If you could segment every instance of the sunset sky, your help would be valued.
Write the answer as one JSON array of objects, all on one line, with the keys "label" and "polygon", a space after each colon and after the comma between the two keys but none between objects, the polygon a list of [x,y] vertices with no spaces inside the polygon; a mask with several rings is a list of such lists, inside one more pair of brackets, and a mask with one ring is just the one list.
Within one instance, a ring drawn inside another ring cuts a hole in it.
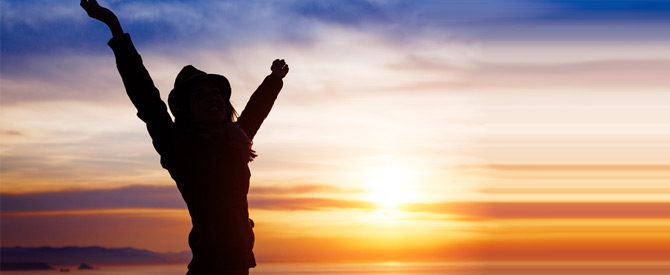
[{"label": "sunset sky", "polygon": [[[284,58],[291,67],[276,105],[253,142],[259,156],[251,165],[250,215],[256,222],[256,252],[259,263],[278,261],[392,261],[579,260],[612,261],[668,260],[670,253],[670,2],[661,0],[621,1],[544,0],[364,1],[179,1],[99,0],[116,13],[133,40],[165,101],[179,70],[187,63],[207,72],[225,75],[232,83],[234,105],[240,112],[252,92],[268,73],[273,59]],[[105,25],[88,17],[76,1],[33,1],[3,0],[0,33],[0,201],[2,246],[76,246],[134,247],[162,252],[186,250],[190,218],[173,181],[162,167],[144,126],[125,93],[107,42],[111,35]]]}]

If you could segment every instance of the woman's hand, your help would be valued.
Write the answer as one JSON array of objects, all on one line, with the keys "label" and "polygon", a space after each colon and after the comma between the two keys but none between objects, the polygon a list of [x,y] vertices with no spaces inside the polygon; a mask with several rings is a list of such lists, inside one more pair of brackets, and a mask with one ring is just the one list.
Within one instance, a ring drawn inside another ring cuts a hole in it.
[{"label": "woman's hand", "polygon": [[272,75],[276,75],[280,77],[280,78],[284,78],[289,71],[289,67],[284,60],[285,59],[278,59],[274,60],[271,67]]},{"label": "woman's hand", "polygon": [[87,13],[90,17],[98,20],[106,24],[110,29],[114,37],[118,37],[124,34],[118,19],[114,13],[110,10],[99,5],[96,0],[81,0],[80,5]]}]

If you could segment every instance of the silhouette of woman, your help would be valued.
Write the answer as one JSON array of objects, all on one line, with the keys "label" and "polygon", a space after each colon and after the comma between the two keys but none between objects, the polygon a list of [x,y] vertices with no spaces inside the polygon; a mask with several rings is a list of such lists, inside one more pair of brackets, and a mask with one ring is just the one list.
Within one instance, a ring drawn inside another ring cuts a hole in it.
[{"label": "silhouette of woman", "polygon": [[175,181],[180,192],[187,205],[192,222],[192,229],[189,235],[189,243],[193,256],[188,266],[190,275],[207,274],[248,274],[250,268],[256,265],[252,249],[254,244],[253,221],[249,219],[247,197],[250,175],[248,164],[257,155],[251,147],[253,138],[274,104],[289,68],[283,60],[275,60],[271,66],[271,72],[252,95],[239,118],[230,102],[231,90],[230,84],[224,76],[205,73],[190,65],[186,66],[179,72],[168,98],[169,108],[175,118],[174,123],[128,34],[124,33],[118,19],[112,11],[99,5],[96,0],[81,0],[81,6],[89,16],[106,24],[114,35],[108,43],[115,55],[117,66],[127,93],[138,112],[138,117],[145,122],[154,147],[161,157],[161,164]]}]

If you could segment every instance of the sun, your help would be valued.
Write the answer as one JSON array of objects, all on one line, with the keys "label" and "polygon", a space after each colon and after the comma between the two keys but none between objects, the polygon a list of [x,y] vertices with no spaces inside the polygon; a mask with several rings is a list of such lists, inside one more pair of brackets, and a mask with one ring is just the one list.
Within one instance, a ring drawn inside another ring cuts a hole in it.
[{"label": "sun", "polygon": [[368,171],[365,183],[365,187],[368,200],[376,203],[385,208],[396,208],[412,199],[414,192],[410,183],[410,174],[408,170],[401,167],[380,167]]}]

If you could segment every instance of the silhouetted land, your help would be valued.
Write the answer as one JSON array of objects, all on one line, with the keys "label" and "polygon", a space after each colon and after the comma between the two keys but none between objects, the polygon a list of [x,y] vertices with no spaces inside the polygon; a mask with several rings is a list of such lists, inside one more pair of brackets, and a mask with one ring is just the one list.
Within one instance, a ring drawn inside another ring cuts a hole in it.
[{"label": "silhouetted land", "polygon": [[94,269],[93,267],[85,263],[83,263],[76,269],[81,270],[90,270]]},{"label": "silhouetted land", "polygon": [[108,248],[96,246],[82,247],[73,246],[61,247],[0,247],[0,256],[4,268],[6,263],[46,263],[58,266],[77,266],[83,263],[94,265],[143,265],[166,264],[186,264],[191,258],[191,253],[187,251],[176,253],[160,253],[147,250],[131,248]]},{"label": "silhouetted land", "polygon": [[39,270],[50,270],[54,269],[53,267],[43,262],[4,262],[0,263],[0,270],[5,271],[18,271]]}]

